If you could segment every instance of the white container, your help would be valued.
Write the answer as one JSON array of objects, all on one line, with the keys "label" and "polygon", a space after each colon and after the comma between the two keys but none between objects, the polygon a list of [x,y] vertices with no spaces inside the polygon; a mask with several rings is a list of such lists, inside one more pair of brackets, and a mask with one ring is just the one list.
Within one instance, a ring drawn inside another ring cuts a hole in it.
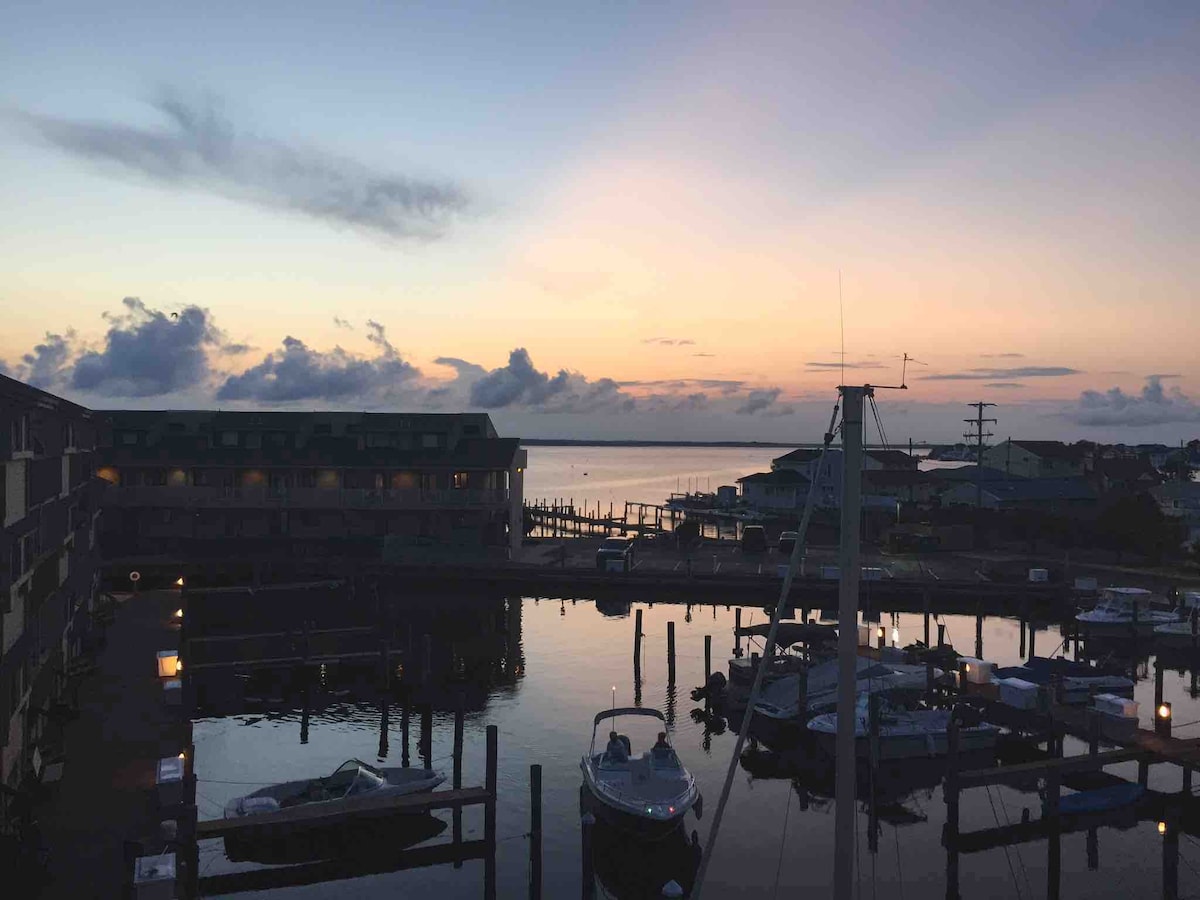
[{"label": "white container", "polygon": [[1078,591],[1095,592],[1098,588],[1098,583],[1096,577],[1076,577],[1074,581],[1074,589]]},{"label": "white container", "polygon": [[883,569],[878,567],[862,567],[860,577],[862,581],[879,581],[883,579]]},{"label": "white container", "polygon": [[1048,582],[1048,578],[1049,574],[1047,569],[1043,568],[1031,568],[1028,572],[1028,578],[1029,582],[1041,583]]},{"label": "white container", "polygon": [[156,856],[140,857],[135,861],[133,877],[134,893],[136,900],[174,900],[176,893],[176,856],[173,852]]},{"label": "white container", "polygon": [[182,683],[180,679],[169,679],[163,682],[164,700],[167,706],[177,706],[181,705],[182,699]]},{"label": "white container", "polygon": [[965,672],[965,679],[967,683],[976,684],[986,684],[992,681],[994,670],[994,663],[977,658],[959,657],[958,662],[961,670]]},{"label": "white container", "polygon": [[1094,699],[1094,706],[1097,711],[1109,715],[1137,719],[1139,715],[1139,703],[1135,700],[1111,694],[1097,694]]},{"label": "white container", "polygon": [[826,580],[836,580],[840,579],[840,570],[838,566],[828,565],[822,565],[820,568],[820,578]]},{"label": "white container", "polygon": [[1036,709],[1038,701],[1038,686],[1019,678],[1006,678],[995,681],[999,685],[1000,699],[1001,703],[1017,709],[1028,710]]}]

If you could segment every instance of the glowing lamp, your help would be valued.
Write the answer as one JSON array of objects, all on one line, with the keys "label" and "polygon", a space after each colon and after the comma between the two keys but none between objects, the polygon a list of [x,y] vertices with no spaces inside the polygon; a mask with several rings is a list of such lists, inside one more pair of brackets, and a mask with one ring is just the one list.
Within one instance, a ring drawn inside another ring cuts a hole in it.
[{"label": "glowing lamp", "polygon": [[674,814],[675,810],[674,806],[669,806],[668,809],[669,813]]},{"label": "glowing lamp", "polygon": [[894,627],[892,633],[892,640],[895,645],[899,643],[900,636],[898,627]]},{"label": "glowing lamp", "polygon": [[1167,825],[1165,821],[1160,820],[1157,824],[1157,830],[1160,835],[1165,835],[1167,829]]},{"label": "glowing lamp", "polygon": [[883,626],[880,626],[877,631],[877,636],[880,638],[884,638],[885,634],[885,630]]},{"label": "glowing lamp", "polygon": [[173,615],[175,619],[181,619],[183,616],[183,611],[181,607],[175,611]]},{"label": "glowing lamp", "polygon": [[157,672],[160,677],[168,678],[172,678],[177,675],[181,668],[178,657],[178,651],[172,650],[163,650],[157,652]]},{"label": "glowing lamp", "polygon": [[964,665],[964,671],[968,673],[971,671],[971,667],[969,663],[965,664]]},{"label": "glowing lamp", "polygon": [[185,582],[184,583],[184,578],[181,576],[174,582],[177,587],[183,587]]},{"label": "glowing lamp", "polygon": [[1163,702],[1155,709],[1155,730],[1156,734],[1166,737],[1170,737],[1171,733],[1171,726],[1172,708],[1170,702]]}]

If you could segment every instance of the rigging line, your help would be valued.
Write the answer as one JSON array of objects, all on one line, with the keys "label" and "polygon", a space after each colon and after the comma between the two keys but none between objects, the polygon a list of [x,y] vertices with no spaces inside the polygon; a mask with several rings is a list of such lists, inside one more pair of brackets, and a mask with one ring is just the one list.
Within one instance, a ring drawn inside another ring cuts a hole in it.
[{"label": "rigging line", "polygon": [[842,273],[839,267],[838,274],[839,308],[840,344],[840,384],[845,385],[845,350],[844,327],[844,308],[842,286]]},{"label": "rigging line", "polygon": [[781,874],[784,852],[786,844],[786,838],[788,822],[790,812],[791,798],[794,791],[789,788],[787,795],[787,803],[785,807],[785,816],[782,829],[775,881],[772,897],[776,897],[778,892]]},{"label": "rigging line", "polygon": [[[1019,883],[1012,862],[1007,845],[1002,845],[1003,850],[1013,883],[1015,892],[1019,900],[1022,896]],[[1000,820],[989,785],[985,785],[985,788],[996,824],[999,826]]]},{"label": "rigging line", "polygon": [[693,885],[693,897],[699,899],[702,895],[705,875],[714,850],[721,822],[753,716],[753,709],[761,691],[765,673],[775,652],[779,625],[806,542],[807,530],[815,503],[816,489],[833,435],[840,404],[840,394],[835,404],[807,496],[804,510],[783,582],[780,587],[779,599],[773,611],[767,641],[767,654],[760,660],[739,731],[731,756],[713,822]]},{"label": "rigging line", "polygon": [[[1016,852],[1019,866],[1020,866],[1028,895],[1033,896],[1032,886],[1028,874],[1028,870],[1024,863],[1020,844],[1015,844],[1014,848]],[[1006,827],[1011,822],[1004,799],[1003,791],[998,788],[996,794],[1000,802],[1001,808],[1004,814],[1005,822]]]}]

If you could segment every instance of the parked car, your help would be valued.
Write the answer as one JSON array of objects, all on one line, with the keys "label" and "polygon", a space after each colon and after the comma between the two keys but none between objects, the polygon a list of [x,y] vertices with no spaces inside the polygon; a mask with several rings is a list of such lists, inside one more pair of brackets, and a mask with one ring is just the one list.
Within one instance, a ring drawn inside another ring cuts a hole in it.
[{"label": "parked car", "polygon": [[634,566],[634,538],[627,536],[605,538],[597,550],[596,561],[597,568],[604,570],[608,569],[610,561],[620,562],[622,571],[629,572]]},{"label": "parked car", "polygon": [[780,553],[790,557],[793,551],[795,544],[799,537],[798,532],[792,531],[785,531],[780,534],[777,547]]},{"label": "parked car", "polygon": [[748,525],[743,528],[741,543],[741,548],[744,553],[754,553],[765,552],[768,548],[765,530],[762,525]]}]

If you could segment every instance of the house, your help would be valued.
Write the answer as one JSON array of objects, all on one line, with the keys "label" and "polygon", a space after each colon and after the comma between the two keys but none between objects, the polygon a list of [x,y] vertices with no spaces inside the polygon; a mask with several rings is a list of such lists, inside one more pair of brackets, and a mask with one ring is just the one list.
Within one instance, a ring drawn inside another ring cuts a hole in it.
[{"label": "house", "polygon": [[97,524],[101,486],[92,475],[97,423],[89,410],[12,379],[0,375],[0,456],[4,471],[0,484],[0,661],[0,781],[14,789],[35,759],[52,757],[57,740],[51,710],[60,699],[66,681],[59,676],[82,653],[91,628],[96,598]]},{"label": "house", "polygon": [[1038,441],[1014,440],[1010,438],[999,444],[984,449],[982,462],[985,467],[999,469],[1008,475],[1027,479],[1050,478],[1058,479],[1078,477],[1084,475],[1085,447],[1078,445],[1069,445],[1056,441]]},{"label": "house", "polygon": [[318,553],[379,558],[384,547],[391,554],[438,552],[500,554],[518,546],[522,536],[523,478],[527,455],[515,438],[499,438],[487,414],[413,414],[338,412],[112,411],[104,413],[97,474],[109,483],[104,502],[111,511],[103,535],[106,556],[206,557],[238,551],[304,556]]},{"label": "house", "polygon": [[1102,493],[1116,492],[1135,493],[1147,490],[1162,482],[1163,478],[1147,457],[1104,457],[1093,459],[1088,475],[1089,480]]},{"label": "house", "polygon": [[864,494],[875,497],[885,497],[902,502],[910,502],[923,505],[930,503],[939,484],[930,477],[931,473],[915,470],[869,469],[862,472],[862,489]]},{"label": "house", "polygon": [[1149,492],[1158,504],[1160,510],[1164,515],[1183,520],[1186,530],[1184,545],[1194,547],[1200,546],[1200,482],[1190,481],[1169,481],[1151,488]]},{"label": "house", "polygon": [[738,479],[743,500],[754,509],[762,511],[793,511],[802,509],[806,501],[811,481],[806,477],[793,469],[782,469],[769,472],[757,473]]},{"label": "house", "polygon": [[1083,478],[1031,478],[1021,479],[993,480],[983,483],[980,490],[975,484],[962,483],[942,494],[942,504],[948,506],[961,505],[972,506],[976,504],[977,492],[983,508],[999,510],[1022,509],[1062,514],[1093,509],[1099,497],[1095,489]]}]

